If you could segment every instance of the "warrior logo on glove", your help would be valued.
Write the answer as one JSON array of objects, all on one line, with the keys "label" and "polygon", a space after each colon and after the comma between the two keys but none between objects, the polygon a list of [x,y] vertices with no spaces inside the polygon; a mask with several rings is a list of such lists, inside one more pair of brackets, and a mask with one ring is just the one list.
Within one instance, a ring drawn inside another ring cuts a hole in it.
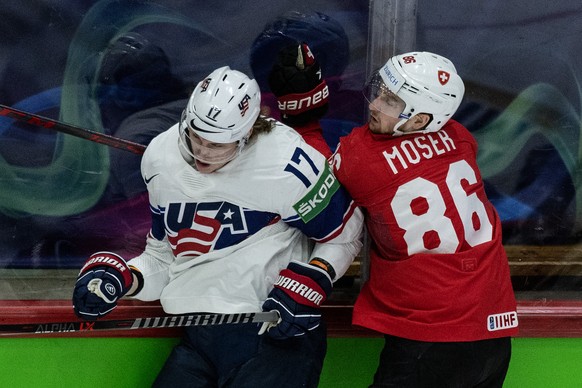
[{"label": "warrior logo on glove", "polygon": [[131,287],[133,282],[133,275],[131,270],[123,258],[114,253],[108,252],[98,252],[91,255],[81,270],[78,276],[73,295],[73,305],[76,315],[86,320],[95,320],[105,315],[115,308],[119,299],[126,294]]},{"label": "warrior logo on glove", "polygon": [[332,290],[332,280],[326,271],[317,266],[296,261],[292,261],[287,267],[281,271],[275,284],[263,306],[263,311],[278,311],[281,320],[275,325],[270,325],[265,329],[270,337],[277,339],[285,339],[304,335],[308,332],[319,327],[321,319],[320,307]]},{"label": "warrior logo on glove", "polygon": [[302,276],[294,273],[288,269],[282,270],[277,281],[274,286],[291,292],[287,292],[295,301],[304,305],[310,305],[313,307],[319,307],[325,299],[325,297],[321,288],[314,280],[306,276]]}]

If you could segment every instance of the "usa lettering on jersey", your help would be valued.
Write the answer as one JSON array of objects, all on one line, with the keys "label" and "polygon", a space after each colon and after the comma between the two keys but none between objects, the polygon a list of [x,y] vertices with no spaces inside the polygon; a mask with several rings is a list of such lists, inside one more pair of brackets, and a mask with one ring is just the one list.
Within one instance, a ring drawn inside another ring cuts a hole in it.
[{"label": "usa lettering on jersey", "polygon": [[234,245],[276,220],[277,214],[248,210],[227,202],[205,202],[201,203],[189,202],[177,202],[168,204],[164,217],[164,223],[169,242],[176,257],[187,256],[197,256],[218,249]]}]

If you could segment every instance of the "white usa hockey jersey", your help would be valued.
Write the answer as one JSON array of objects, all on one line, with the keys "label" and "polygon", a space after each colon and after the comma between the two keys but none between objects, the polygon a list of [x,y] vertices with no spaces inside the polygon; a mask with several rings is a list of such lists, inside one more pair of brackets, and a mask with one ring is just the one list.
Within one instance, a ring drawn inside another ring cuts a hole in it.
[{"label": "white usa hockey jersey", "polygon": [[317,256],[332,264],[337,274],[335,280],[344,274],[361,247],[362,214],[334,177],[325,158],[308,144],[291,128],[278,123],[271,132],[253,137],[239,156],[222,168],[210,174],[201,174],[184,160],[178,149],[179,132],[177,124],[153,139],[143,156],[141,170],[148,189],[152,219],[152,225],[144,252],[128,262],[143,273],[144,287],[135,297],[142,300],[159,300],[167,313],[207,312],[228,313],[259,311],[279,273],[292,260],[306,261]]}]

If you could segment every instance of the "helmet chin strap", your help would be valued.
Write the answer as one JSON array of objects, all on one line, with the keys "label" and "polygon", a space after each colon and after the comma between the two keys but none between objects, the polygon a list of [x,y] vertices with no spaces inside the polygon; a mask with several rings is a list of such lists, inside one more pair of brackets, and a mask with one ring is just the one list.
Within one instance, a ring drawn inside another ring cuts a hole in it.
[{"label": "helmet chin strap", "polygon": [[[178,138],[178,145],[179,151],[184,160],[190,165],[196,169],[196,156],[194,156],[191,144],[184,139],[181,134]],[[227,163],[233,160],[241,154],[244,147],[249,141],[252,130],[243,138],[238,142],[237,149],[235,153],[231,157],[224,160],[216,164]]]},{"label": "helmet chin strap", "polygon": [[194,158],[191,153],[191,150],[188,150],[189,147],[183,139],[181,135],[180,135],[178,139],[178,148],[181,155],[186,162],[193,167],[195,167],[195,162]]},{"label": "helmet chin strap", "polygon": [[[400,128],[411,118],[406,118],[402,117],[400,121],[396,123],[393,129],[393,136],[400,136],[410,134],[423,134],[432,132],[436,131],[432,130],[426,128],[407,132],[401,131]],[[428,123],[427,126],[428,128]]]},{"label": "helmet chin strap", "polygon": [[252,133],[252,129],[251,131],[239,141],[238,146],[240,150],[241,152],[243,148],[243,147],[247,145],[250,139]]},{"label": "helmet chin strap", "polygon": [[408,118],[403,118],[397,123],[395,125],[393,129],[393,136],[401,136],[407,134],[407,133],[400,130],[400,127],[410,119]]}]

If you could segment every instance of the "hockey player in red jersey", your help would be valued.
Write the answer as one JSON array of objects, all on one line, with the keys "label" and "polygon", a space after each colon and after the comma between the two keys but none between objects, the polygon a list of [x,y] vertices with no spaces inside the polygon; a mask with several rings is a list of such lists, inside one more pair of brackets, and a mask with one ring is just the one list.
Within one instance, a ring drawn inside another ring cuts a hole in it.
[{"label": "hockey player in red jersey", "polygon": [[268,80],[269,87],[277,99],[277,103],[281,116],[281,121],[296,130],[308,143],[319,151],[327,158],[332,154],[331,150],[324,137],[319,120],[325,115],[328,109],[329,91],[326,81],[322,77],[322,72],[318,62],[306,43],[297,43],[285,47],[279,51],[276,62],[269,73]]},{"label": "hockey player in red jersey", "polygon": [[442,56],[426,52],[413,52],[391,57],[370,79],[364,92],[369,101],[369,122],[341,139],[333,158],[334,173],[364,212],[367,229],[371,238],[369,276],[354,306],[353,323],[385,334],[385,342],[372,387],[502,387],[510,360],[512,336],[518,332],[516,305],[506,254],[502,245],[500,218],[487,197],[476,161],[477,145],[469,131],[451,118],[459,106],[464,94],[464,85],[453,64]]},{"label": "hockey player in red jersey", "polygon": [[194,312],[231,313],[276,310],[282,319],[275,325],[270,325],[266,334],[254,324],[187,327],[182,342],[175,347],[154,383],[156,387],[205,387],[209,386],[252,387],[317,387],[326,349],[326,331],[321,322],[320,307],[332,290],[333,283],[346,272],[361,247],[362,214],[334,176],[325,157],[304,141],[299,134],[286,125],[260,116],[260,95],[258,82],[226,66],[217,69],[197,84],[178,123],[154,138],[143,155],[141,171],[148,190],[152,222],[144,252],[128,261],[111,252],[100,252],[93,255],[81,270],[73,294],[74,312],[84,319],[95,320],[109,313],[124,295],[147,301],[159,300],[166,313],[175,314]]}]

